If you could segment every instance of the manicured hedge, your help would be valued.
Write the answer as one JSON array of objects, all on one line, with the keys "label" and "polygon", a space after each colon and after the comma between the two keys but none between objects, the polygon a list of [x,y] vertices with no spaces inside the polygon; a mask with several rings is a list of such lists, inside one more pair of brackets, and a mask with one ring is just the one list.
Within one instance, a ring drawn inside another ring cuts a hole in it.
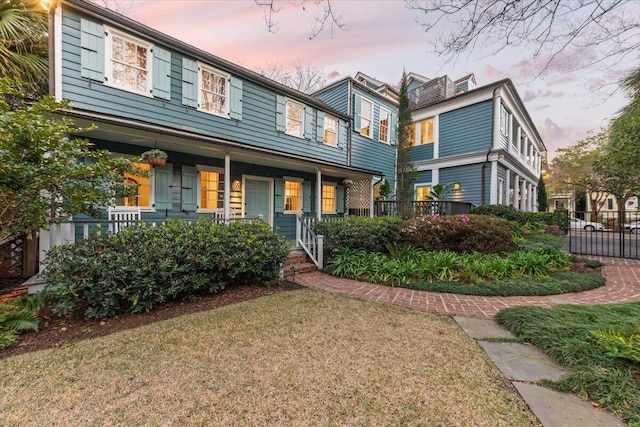
[{"label": "manicured hedge", "polygon": [[86,316],[97,318],[114,316],[122,312],[142,312],[166,301],[190,297],[203,292],[216,293],[229,284],[255,283],[271,284],[280,279],[281,266],[290,252],[287,241],[263,223],[234,222],[226,226],[205,219],[192,224],[174,219],[159,227],[142,224],[129,226],[114,235],[107,233],[93,236],[76,244],[57,247],[48,252],[44,278],[48,284],[46,294],[53,302],[52,309],[59,314],[66,314],[76,310],[83,310]]},{"label": "manicured hedge", "polygon": [[394,217],[369,217],[349,216],[342,221],[330,222],[321,221],[314,225],[314,229],[317,234],[324,235],[324,253],[325,259],[329,260],[338,254],[342,249],[361,250],[368,252],[386,252],[387,245],[399,242],[403,223],[402,219]]},{"label": "manicured hedge", "polygon": [[561,210],[553,212],[525,212],[517,210],[513,206],[497,205],[482,205],[472,209],[469,213],[475,215],[488,215],[497,217],[523,224],[534,222],[539,222],[548,225],[556,225],[566,232],[569,228],[569,219],[566,211]]}]

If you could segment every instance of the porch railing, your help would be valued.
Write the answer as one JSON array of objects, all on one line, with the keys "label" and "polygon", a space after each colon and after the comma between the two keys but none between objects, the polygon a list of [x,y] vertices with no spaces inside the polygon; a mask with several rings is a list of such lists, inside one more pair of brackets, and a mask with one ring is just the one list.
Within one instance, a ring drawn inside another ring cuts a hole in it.
[{"label": "porch railing", "polygon": [[455,215],[464,214],[470,211],[474,207],[473,203],[454,201],[374,201],[374,212],[375,216],[396,216],[406,218],[411,218],[430,215]]},{"label": "porch railing", "polygon": [[298,214],[296,222],[296,243],[300,246],[319,269],[323,269],[323,245],[324,235],[317,235],[313,230],[313,224],[317,221],[317,217],[304,217]]}]

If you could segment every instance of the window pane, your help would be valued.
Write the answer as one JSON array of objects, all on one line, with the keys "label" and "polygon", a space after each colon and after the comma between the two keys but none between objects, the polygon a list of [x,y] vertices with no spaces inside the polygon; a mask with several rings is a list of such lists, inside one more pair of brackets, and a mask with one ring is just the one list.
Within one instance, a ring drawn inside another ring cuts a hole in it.
[{"label": "window pane", "polygon": [[218,172],[210,171],[203,171],[205,170],[199,172],[200,176],[200,209],[215,209],[224,207],[224,176]]},{"label": "window pane", "polygon": [[[149,177],[140,177],[125,173],[123,178],[125,185],[129,185],[133,187],[137,187],[137,190],[131,196],[125,197],[120,197],[116,199],[116,206],[138,206],[147,208],[151,207],[151,182]],[[133,164],[149,173],[151,169],[150,164],[144,163],[136,163]]]},{"label": "window pane", "polygon": [[419,201],[425,201],[429,200],[430,188],[429,186],[423,186],[421,187],[417,187],[416,190],[416,200]]},{"label": "window pane", "polygon": [[285,181],[285,211],[300,211],[302,208],[302,183],[294,181]]},{"label": "window pane", "polygon": [[322,212],[336,212],[336,186],[332,185],[322,185]]}]

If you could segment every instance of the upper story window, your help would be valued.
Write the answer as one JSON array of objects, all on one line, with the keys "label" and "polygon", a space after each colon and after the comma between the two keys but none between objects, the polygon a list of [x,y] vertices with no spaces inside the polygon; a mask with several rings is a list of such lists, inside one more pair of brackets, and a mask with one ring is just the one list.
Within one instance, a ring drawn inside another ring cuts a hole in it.
[{"label": "upper story window", "polygon": [[334,116],[324,115],[324,130],[323,143],[327,145],[334,146],[338,145],[337,137],[338,121]]},{"label": "upper story window", "polygon": [[295,136],[299,137],[303,137],[304,127],[304,105],[298,102],[288,99],[286,101],[286,133]]},{"label": "upper story window", "polygon": [[152,53],[153,45],[149,43],[106,27],[106,51],[105,84],[111,86],[147,96],[151,96],[152,82]]},{"label": "upper story window", "polygon": [[[429,118],[419,122],[420,127],[420,131],[417,136],[415,144],[420,145],[434,142],[434,117]],[[413,125],[414,133],[416,132],[417,128],[415,122]]]},{"label": "upper story window", "polygon": [[[141,177],[126,173],[124,175],[124,184],[132,188],[132,194],[124,197],[120,197],[116,198],[115,206],[137,206],[149,209],[152,207],[151,193],[152,194],[151,177]],[[151,166],[147,163],[134,162],[133,164],[146,172],[151,173]]]},{"label": "upper story window", "polygon": [[379,140],[386,143],[390,143],[390,132],[391,112],[381,107],[380,109],[379,128]]},{"label": "upper story window", "polygon": [[289,178],[284,181],[284,211],[290,213],[296,213],[302,211],[303,202],[302,180],[297,180]]},{"label": "upper story window", "polygon": [[337,187],[336,184],[322,184],[322,213],[337,213],[336,191]]},{"label": "upper story window", "polygon": [[214,210],[224,207],[224,174],[217,170],[201,167],[199,167],[198,180],[199,180],[198,209],[201,210]]},{"label": "upper story window", "polygon": [[509,129],[508,122],[509,114],[505,107],[501,104],[500,113],[500,125],[501,133],[504,135],[508,135],[508,127]]},{"label": "upper story window", "polygon": [[199,63],[199,85],[198,100],[199,110],[222,116],[228,116],[229,110],[229,83],[230,75],[214,68]]},{"label": "upper story window", "polygon": [[360,134],[365,136],[372,137],[373,108],[373,104],[371,101],[361,98],[359,115],[360,117],[360,127],[358,130]]}]

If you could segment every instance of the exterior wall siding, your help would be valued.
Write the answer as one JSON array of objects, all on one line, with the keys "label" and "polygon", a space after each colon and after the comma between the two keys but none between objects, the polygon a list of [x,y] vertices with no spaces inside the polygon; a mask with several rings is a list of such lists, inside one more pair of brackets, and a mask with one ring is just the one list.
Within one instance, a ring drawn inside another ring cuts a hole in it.
[{"label": "exterior wall siding", "polygon": [[349,81],[345,81],[332,88],[322,92],[314,96],[326,104],[330,106],[336,110],[341,112],[344,114],[349,114],[348,102],[349,98],[348,94],[349,90]]},{"label": "exterior wall siding", "polygon": [[[460,194],[454,196],[454,200],[468,202],[470,202],[476,205],[480,205],[482,201],[482,163],[478,163],[447,168],[439,169],[439,181],[444,184],[456,182],[460,183],[461,187]],[[485,196],[486,202],[488,204],[490,187],[490,165],[487,165],[484,172],[485,178]]]},{"label": "exterior wall siding", "polygon": [[415,183],[418,184],[425,184],[432,183],[432,171],[430,170],[426,170],[422,171],[418,171],[416,175],[416,179]]},{"label": "exterior wall siding", "polygon": [[424,144],[417,146],[411,148],[410,156],[410,160],[413,162],[426,160],[430,160],[434,158],[434,143],[427,143],[429,144]]},{"label": "exterior wall siding", "polygon": [[[276,130],[276,93],[270,89],[250,81],[243,81],[242,100],[242,120],[234,120],[213,115],[182,104],[182,54],[171,51],[171,79],[170,100],[145,96],[106,86],[99,82],[90,80],[81,76],[80,54],[80,15],[65,8],[63,12],[62,96],[72,102],[73,108],[126,118],[239,142],[254,146],[346,165],[347,161],[346,143],[340,148],[327,146],[313,138],[307,139],[290,136]],[[313,114],[313,130],[317,123],[317,115]],[[157,40],[149,40],[155,44]]]},{"label": "exterior wall siding", "polygon": [[490,148],[491,144],[492,108],[492,101],[488,100],[466,107],[440,114],[439,121],[439,157],[443,158],[462,154],[480,152],[485,152]]}]

